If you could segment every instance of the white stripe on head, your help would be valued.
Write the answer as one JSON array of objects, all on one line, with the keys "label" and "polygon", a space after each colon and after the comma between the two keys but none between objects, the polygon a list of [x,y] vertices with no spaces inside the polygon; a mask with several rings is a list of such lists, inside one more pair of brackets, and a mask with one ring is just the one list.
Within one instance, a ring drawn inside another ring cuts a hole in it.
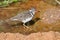
[{"label": "white stripe on head", "polygon": [[32,14],[33,15],[34,15],[36,10],[34,9],[36,8],[32,8],[29,10]]}]

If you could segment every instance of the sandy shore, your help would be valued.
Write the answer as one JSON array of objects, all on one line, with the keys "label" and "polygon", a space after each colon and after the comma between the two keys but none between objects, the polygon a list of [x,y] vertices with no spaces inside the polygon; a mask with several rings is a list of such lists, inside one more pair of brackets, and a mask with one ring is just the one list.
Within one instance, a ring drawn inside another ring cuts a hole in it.
[{"label": "sandy shore", "polygon": [[0,40],[60,40],[60,33],[59,32],[55,32],[52,31],[48,32],[44,32],[32,33],[28,35],[24,35],[19,33],[0,33]]}]

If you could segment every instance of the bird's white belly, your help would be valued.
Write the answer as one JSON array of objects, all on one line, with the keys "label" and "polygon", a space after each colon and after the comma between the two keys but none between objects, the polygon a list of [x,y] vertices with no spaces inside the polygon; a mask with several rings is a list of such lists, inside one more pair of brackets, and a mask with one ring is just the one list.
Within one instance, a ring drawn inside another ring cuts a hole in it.
[{"label": "bird's white belly", "polygon": [[33,18],[31,17],[29,18],[28,18],[24,20],[21,21],[24,23],[25,23],[31,20]]}]

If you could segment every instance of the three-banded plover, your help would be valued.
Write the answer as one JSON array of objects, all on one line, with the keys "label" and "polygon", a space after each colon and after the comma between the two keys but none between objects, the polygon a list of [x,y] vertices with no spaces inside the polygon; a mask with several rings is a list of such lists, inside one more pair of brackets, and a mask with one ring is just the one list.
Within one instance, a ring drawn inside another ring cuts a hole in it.
[{"label": "three-banded plover", "polygon": [[36,11],[35,8],[31,8],[30,10],[24,11],[19,13],[18,11],[18,14],[15,16],[10,18],[9,20],[14,21],[21,21],[22,22],[24,26],[26,26],[25,23],[30,22],[28,21],[32,20],[33,17]]}]

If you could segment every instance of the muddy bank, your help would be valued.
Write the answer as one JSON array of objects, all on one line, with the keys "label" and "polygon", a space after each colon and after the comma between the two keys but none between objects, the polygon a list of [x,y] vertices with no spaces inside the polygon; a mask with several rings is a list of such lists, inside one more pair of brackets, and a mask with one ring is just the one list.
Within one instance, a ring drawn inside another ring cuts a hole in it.
[{"label": "muddy bank", "polygon": [[48,31],[50,32],[44,32],[32,33],[28,35],[24,35],[19,33],[0,33],[0,40],[60,40],[60,33],[58,32]]}]

